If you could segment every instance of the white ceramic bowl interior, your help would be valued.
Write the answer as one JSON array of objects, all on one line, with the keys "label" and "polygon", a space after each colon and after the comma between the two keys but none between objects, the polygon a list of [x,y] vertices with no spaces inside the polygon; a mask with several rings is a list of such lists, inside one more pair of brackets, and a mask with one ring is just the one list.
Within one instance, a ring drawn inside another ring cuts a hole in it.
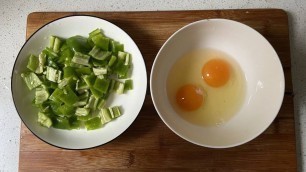
[{"label": "white ceramic bowl interior", "polygon": [[[146,92],[147,80],[146,70],[143,58],[141,53],[137,46],[130,36],[117,26],[105,20],[96,17],[86,16],[69,16],[54,21],[45,25],[36,32],[29,38],[20,51],[15,63],[12,75],[12,93],[14,102],[18,113],[25,124],[36,136],[50,144],[58,147],[70,149],[85,149],[101,145],[112,140],[121,134],[130,126],[137,116],[143,104]],[[109,123],[100,129],[90,131],[82,130],[63,130],[51,128],[50,129],[40,126],[37,122],[37,109],[31,105],[31,102],[34,97],[34,91],[30,92],[20,76],[20,74],[26,70],[26,66],[29,54],[34,54],[38,55],[48,44],[48,37],[51,35],[67,38],[72,36],[79,35],[88,37],[88,33],[97,28],[101,28],[104,32],[105,35],[124,44],[125,51],[130,53],[132,56],[132,63],[133,67],[131,77],[133,80],[134,86],[133,90],[125,94],[119,96],[115,95],[109,99],[113,99],[107,104],[110,106],[120,105],[123,110],[123,115],[115,120]]]},{"label": "white ceramic bowl interior", "polygon": [[[253,29],[239,22],[223,19],[211,19],[194,22],[180,29],[169,38],[160,50],[154,62],[151,73],[150,84],[152,98],[156,109],[160,117],[169,128],[178,135],[188,141],[198,145],[214,148],[225,148],[240,145],[253,139],[263,132],[272,122],[278,113],[282,103],[284,94],[284,76],[281,64],[277,54],[271,45],[263,36]],[[166,86],[167,77],[170,69],[175,62],[184,54],[193,49],[198,48],[210,48],[222,51],[230,55],[241,67],[246,79],[246,94],[245,100],[241,108],[235,116],[229,121],[221,126],[211,127],[203,127],[194,125],[181,118],[173,109],[167,97]]]}]

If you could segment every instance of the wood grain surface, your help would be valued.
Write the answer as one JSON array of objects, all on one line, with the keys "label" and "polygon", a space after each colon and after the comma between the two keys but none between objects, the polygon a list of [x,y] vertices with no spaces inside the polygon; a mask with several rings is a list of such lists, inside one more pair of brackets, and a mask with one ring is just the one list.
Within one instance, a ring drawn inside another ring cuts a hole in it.
[{"label": "wood grain surface", "polygon": [[27,38],[39,28],[48,22],[64,16],[85,14],[101,17],[119,26],[133,38],[143,54],[149,76],[152,64],[159,49],[168,37],[181,27],[191,22],[203,19],[216,18],[224,18],[236,20],[250,26],[261,33],[273,46],[279,56],[285,72],[286,86],[284,101],[277,117],[270,127],[260,136],[244,145],[227,149],[210,149],[194,145],[182,139],[176,135],[162,122],[154,108],[148,88],[144,105],[139,115],[133,124],[120,137],[105,145],[90,150],[65,150],[53,147],[35,137],[23,124],[21,132],[19,171],[26,171],[143,171],[212,171],[216,172],[223,171],[297,171],[295,131],[293,101],[293,94],[291,78],[291,67],[290,50],[287,13],[282,10],[276,9],[253,9],[251,10],[221,10],[197,11],[117,12],[37,12],[29,14],[27,22]]}]

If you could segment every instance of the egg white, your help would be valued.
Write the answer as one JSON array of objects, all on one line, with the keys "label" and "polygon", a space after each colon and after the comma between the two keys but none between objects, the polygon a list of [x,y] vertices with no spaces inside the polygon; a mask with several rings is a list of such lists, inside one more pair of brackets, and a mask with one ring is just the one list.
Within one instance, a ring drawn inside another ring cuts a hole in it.
[{"label": "egg white", "polygon": [[[179,58],[172,67],[168,75],[167,84],[167,95],[170,102],[176,112],[184,119],[194,124],[202,126],[213,126],[220,125],[231,119],[240,108],[245,98],[245,92],[246,80],[240,67],[235,60],[225,53],[217,50],[209,49],[200,49],[196,50],[193,50]],[[218,58],[223,59],[229,63],[231,67],[231,72],[229,81],[223,86],[215,88],[210,86],[203,81],[201,70],[205,63],[214,58]],[[204,90],[204,101],[201,107],[194,111],[188,112],[181,109],[176,102],[176,91],[182,86],[187,84],[192,84],[199,87]]]}]

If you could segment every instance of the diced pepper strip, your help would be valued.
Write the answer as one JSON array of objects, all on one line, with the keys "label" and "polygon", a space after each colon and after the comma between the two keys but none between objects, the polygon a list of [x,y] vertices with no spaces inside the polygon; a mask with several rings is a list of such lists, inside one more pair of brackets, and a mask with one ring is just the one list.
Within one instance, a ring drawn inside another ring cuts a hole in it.
[{"label": "diced pepper strip", "polygon": [[89,52],[89,55],[98,60],[104,60],[110,56],[111,54],[111,52],[109,51],[104,51],[97,46],[92,47],[94,48]]},{"label": "diced pepper strip", "polygon": [[39,61],[38,57],[35,56],[31,54],[29,57],[29,62],[28,60],[27,68],[34,72],[35,72],[39,65]]},{"label": "diced pepper strip", "polygon": [[108,92],[108,88],[110,84],[110,80],[108,79],[104,79],[96,78],[95,82],[93,86],[95,89],[103,93],[107,93]]},{"label": "diced pepper strip", "polygon": [[39,86],[43,83],[42,82],[35,73],[31,72],[25,72],[27,73],[22,73],[21,76],[25,82],[27,86],[29,89],[30,90]]},{"label": "diced pepper strip", "polygon": [[133,88],[133,81],[130,79],[126,80],[125,81],[124,86],[124,90],[125,92],[129,90],[132,90]]},{"label": "diced pepper strip", "polygon": [[89,120],[85,122],[85,126],[87,130],[92,130],[100,128],[102,125],[101,118],[99,117],[95,117],[91,119],[89,119]]},{"label": "diced pepper strip", "polygon": [[104,108],[100,110],[99,115],[100,115],[102,124],[104,124],[109,122],[113,119],[111,117],[108,109],[107,109]]},{"label": "diced pepper strip", "polygon": [[92,37],[92,41],[93,41],[95,45],[102,49],[102,50],[107,51],[109,50],[109,45],[110,39],[105,37],[101,34],[97,34]]},{"label": "diced pepper strip", "polygon": [[68,118],[64,117],[61,117],[59,116],[53,119],[55,120],[51,121],[53,122],[53,127],[56,128],[61,129],[65,129],[70,130],[71,128],[70,129],[70,124]]},{"label": "diced pepper strip", "polygon": [[78,101],[78,97],[71,88],[66,86],[67,87],[63,88],[63,92],[60,97],[58,97],[61,101],[68,105],[72,106],[74,106],[72,105]]},{"label": "diced pepper strip", "polygon": [[89,62],[90,56],[83,54],[79,52],[75,52],[75,53],[72,59],[72,62],[78,64],[82,65],[89,66]]},{"label": "diced pepper strip", "polygon": [[52,121],[47,115],[42,112],[38,112],[38,123],[45,127],[50,128],[52,125]]},{"label": "diced pepper strip", "polygon": [[48,99],[50,95],[47,89],[43,87],[37,87],[35,91],[35,104],[40,104],[47,100],[48,100]]},{"label": "diced pepper strip", "polygon": [[60,113],[64,116],[72,116],[73,115],[75,111],[75,107],[64,104],[65,105],[61,105],[58,109]]},{"label": "diced pepper strip", "polygon": [[39,74],[43,73],[46,60],[46,54],[42,52],[43,53],[39,54],[38,60],[39,62],[38,67],[36,69],[35,73]]},{"label": "diced pepper strip", "polygon": [[89,114],[90,110],[89,108],[77,108],[75,112],[75,115],[78,116],[87,116]]}]

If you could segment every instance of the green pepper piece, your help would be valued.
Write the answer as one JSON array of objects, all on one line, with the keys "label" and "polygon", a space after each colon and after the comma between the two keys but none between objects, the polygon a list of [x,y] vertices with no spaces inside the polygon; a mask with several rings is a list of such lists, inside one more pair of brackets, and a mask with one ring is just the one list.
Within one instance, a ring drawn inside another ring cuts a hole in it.
[{"label": "green pepper piece", "polygon": [[71,130],[72,129],[80,129],[82,126],[82,122],[79,120],[78,120],[76,116],[73,116],[69,118],[69,122]]},{"label": "green pepper piece", "polygon": [[62,103],[61,102],[49,101],[49,104],[52,111],[55,115],[60,116],[61,114],[60,110],[59,112],[59,107],[60,107]]},{"label": "green pepper piece", "polygon": [[50,95],[47,89],[45,88],[47,87],[37,87],[35,91],[35,104],[40,104],[46,101]]},{"label": "green pepper piece", "polygon": [[89,87],[84,80],[80,79],[82,80],[78,80],[76,83],[76,87],[75,87],[77,91],[88,89],[89,89]]},{"label": "green pepper piece", "polygon": [[43,50],[43,54],[44,52],[49,58],[53,60],[58,58],[59,57],[58,54],[48,47],[47,47]]},{"label": "green pepper piece", "polygon": [[77,116],[77,120],[82,121],[87,121],[91,118],[93,117],[90,115],[86,115],[88,116]]},{"label": "green pepper piece", "polygon": [[43,85],[44,85],[49,89],[55,90],[58,86],[58,84],[54,82],[52,82],[46,79],[43,80]]},{"label": "green pepper piece", "polygon": [[45,113],[49,113],[51,109],[50,108],[50,102],[48,101],[44,101],[43,103],[36,105],[35,106],[39,108],[41,112]]},{"label": "green pepper piece", "polygon": [[58,109],[58,110],[63,116],[67,116],[68,117],[73,115],[75,111],[75,108],[72,106],[71,106],[64,104],[65,105],[61,105]]},{"label": "green pepper piece", "polygon": [[74,54],[72,50],[68,48],[66,48],[66,49],[60,52],[60,56],[57,62],[63,65],[66,65],[70,64],[70,63],[72,59]]},{"label": "green pepper piece", "polygon": [[101,34],[97,34],[92,37],[92,41],[93,41],[95,45],[102,49],[102,50],[107,51],[109,50],[109,47],[110,39],[105,37]]},{"label": "green pepper piece", "polygon": [[100,128],[102,125],[102,123],[100,117],[95,117],[91,119],[89,119],[89,120],[85,122],[85,126],[87,130],[92,130]]},{"label": "green pepper piece", "polygon": [[71,129],[69,121],[66,117],[57,117],[52,119],[54,129],[55,128],[61,129],[65,129],[69,130]]},{"label": "green pepper piece", "polygon": [[64,42],[63,41],[62,45],[60,49],[60,52],[62,52],[66,50],[66,49],[70,49],[67,44],[65,39]]},{"label": "green pepper piece", "polygon": [[110,122],[112,119],[111,113],[110,113],[109,109],[105,108],[102,108],[99,112],[100,117],[101,115],[101,120],[102,124],[104,124]]},{"label": "green pepper piece", "polygon": [[55,37],[54,36],[50,36],[49,39],[49,46],[48,47],[52,49],[54,47]]},{"label": "green pepper piece", "polygon": [[89,62],[90,56],[88,55],[77,52],[76,51],[71,61],[72,62],[78,65],[81,65],[90,66]]},{"label": "green pepper piece", "polygon": [[58,98],[63,102],[68,105],[71,106],[78,101],[78,97],[70,87],[67,86],[63,88],[62,93]]},{"label": "green pepper piece", "polygon": [[96,76],[92,75],[85,75],[81,78],[83,78],[87,85],[91,87],[92,86],[93,86],[95,82]]},{"label": "green pepper piece", "polygon": [[112,55],[108,63],[109,68],[110,67],[116,62],[117,58],[116,56]]},{"label": "green pepper piece", "polygon": [[42,112],[39,112],[38,115],[38,122],[43,126],[49,128],[52,126],[52,121],[49,116]]},{"label": "green pepper piece", "polygon": [[111,57],[112,52],[108,51],[105,51],[101,49],[99,48],[101,47],[95,46],[93,48],[89,53],[89,55],[98,60],[104,60],[108,58],[110,55]]},{"label": "green pepper piece", "polygon": [[25,82],[27,86],[29,89],[30,90],[39,86],[43,83],[42,82],[35,73],[31,72],[25,72],[27,73],[22,73],[21,76]]},{"label": "green pepper piece", "polygon": [[60,49],[60,47],[62,43],[61,39],[57,37],[56,37],[54,41],[53,50],[54,52],[58,53]]},{"label": "green pepper piece", "polygon": [[129,79],[125,81],[124,86],[124,92],[129,91],[127,90],[132,90],[133,88],[133,81],[130,79]]},{"label": "green pepper piece", "polygon": [[56,88],[51,95],[50,94],[49,100],[53,100],[52,101],[61,103],[61,100],[59,98],[63,93],[61,89],[57,88]]},{"label": "green pepper piece", "polygon": [[126,59],[127,53],[122,52],[118,52],[118,56],[117,63],[112,66],[113,71],[114,73],[119,75],[120,76],[126,76],[128,71],[130,67],[130,65],[126,65]]},{"label": "green pepper piece", "polygon": [[39,63],[37,68],[36,69],[35,73],[39,74],[43,73],[46,60],[46,53],[45,55],[42,51],[39,55],[38,60]]},{"label": "green pepper piece", "polygon": [[69,78],[70,77],[75,78],[76,77],[75,72],[75,68],[70,66],[67,66],[63,68],[64,78]]},{"label": "green pepper piece", "polygon": [[96,110],[99,100],[99,99],[92,95],[91,95],[88,101],[88,104],[85,106],[83,107],[88,108],[94,110]]},{"label": "green pepper piece", "polygon": [[119,43],[120,42],[113,41],[112,39],[111,43],[111,47],[112,53],[113,51],[116,55],[118,52],[119,51],[124,51],[124,45]]},{"label": "green pepper piece", "polygon": [[104,96],[104,93],[98,90],[93,87],[90,87],[90,90],[93,95],[93,97],[94,95],[96,99],[97,97],[97,99]]},{"label": "green pepper piece", "polygon": [[89,33],[89,38],[91,38],[96,35],[98,34],[102,34],[103,35],[102,31],[100,31],[102,30],[98,28]]},{"label": "green pepper piece", "polygon": [[93,66],[98,67],[96,66],[103,67],[107,66],[108,63],[110,63],[106,60],[99,60],[92,58],[91,57],[91,61],[93,65]]},{"label": "green pepper piece", "polygon": [[28,60],[27,68],[34,72],[35,72],[39,65],[39,61],[38,57],[35,56],[31,54],[29,57],[29,62]]},{"label": "green pepper piece", "polygon": [[108,79],[104,79],[96,78],[95,82],[93,86],[94,88],[102,93],[107,93],[109,85],[110,85],[110,80]]},{"label": "green pepper piece", "polygon": [[77,35],[78,36],[74,36],[67,39],[66,42],[69,48],[70,47],[73,51],[77,52],[80,52],[86,54],[91,50],[91,46],[88,44],[87,39],[87,38]]},{"label": "green pepper piece", "polygon": [[80,67],[82,68],[77,68],[75,69],[76,73],[80,76],[85,75],[89,75],[93,72],[92,71],[90,67]]}]

